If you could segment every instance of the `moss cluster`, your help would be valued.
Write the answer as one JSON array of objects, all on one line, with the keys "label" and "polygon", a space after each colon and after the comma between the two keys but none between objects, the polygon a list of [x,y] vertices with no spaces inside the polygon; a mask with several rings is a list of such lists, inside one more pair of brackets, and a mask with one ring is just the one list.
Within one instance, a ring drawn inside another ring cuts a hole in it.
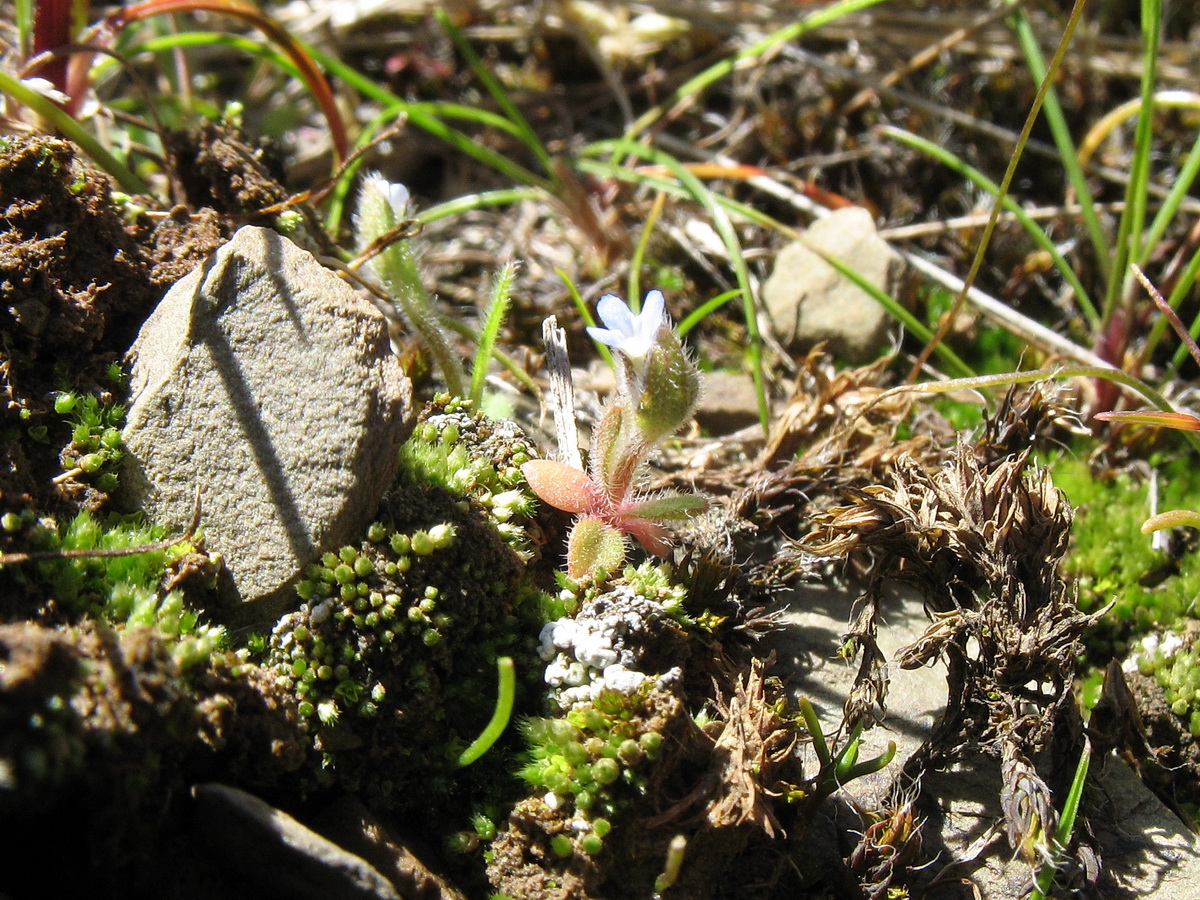
[{"label": "moss cluster", "polygon": [[1172,713],[1181,718],[1186,728],[1193,737],[1200,738],[1200,647],[1197,643],[1198,623],[1192,620],[1171,630],[1163,638],[1153,634],[1142,641],[1140,650],[1134,657],[1139,673],[1153,677],[1164,690],[1164,698]]},{"label": "moss cluster", "polygon": [[492,753],[466,770],[455,772],[455,759],[489,721],[495,699],[497,657],[514,656],[520,678],[535,678],[535,640],[545,596],[529,583],[524,557],[512,547],[529,545],[525,529],[518,524],[525,492],[504,481],[505,459],[529,451],[523,439],[443,401],[427,410],[405,450],[396,483],[362,541],[325,554],[296,587],[304,605],[279,622],[268,639],[265,661],[281,689],[291,694],[313,741],[316,785],[334,784],[358,792],[379,810],[413,809],[436,801],[445,809],[447,796],[490,774],[493,793],[506,779]]},{"label": "moss cluster", "polygon": [[[1147,484],[1123,473],[1110,478],[1096,478],[1084,460],[1063,459],[1053,464],[1053,479],[1077,508],[1072,531],[1072,545],[1063,567],[1078,578],[1080,608],[1089,613],[1114,601],[1107,627],[1089,638],[1089,651],[1105,658],[1112,654],[1121,655],[1128,636],[1173,623],[1188,611],[1200,591],[1200,554],[1189,548],[1173,554],[1154,549],[1151,536],[1141,533],[1141,525],[1150,515]],[[1159,511],[1175,508],[1200,508],[1200,482],[1190,461],[1179,460],[1160,467]]]},{"label": "moss cluster", "polygon": [[525,436],[513,422],[492,420],[481,414],[472,414],[467,401],[442,395],[424,410],[412,435],[402,448],[400,456],[400,481],[438,486],[460,498],[474,502],[509,546],[526,556],[530,551],[527,523],[536,508],[536,498],[526,486],[519,467],[535,455]]},{"label": "moss cluster", "polygon": [[20,612],[35,618],[74,620],[88,615],[120,629],[141,626],[155,627],[172,645],[175,659],[185,671],[206,661],[224,639],[223,628],[204,625],[185,599],[184,587],[202,591],[216,573],[212,561],[188,541],[124,555],[76,555],[95,551],[110,553],[141,548],[161,542],[165,536],[163,528],[148,525],[138,516],[109,515],[103,519],[83,511],[63,527],[51,519],[36,520],[31,513],[9,513],[0,518],[0,528],[17,535],[23,550],[50,556],[0,569],[0,583],[8,582],[29,606]]},{"label": "moss cluster", "polygon": [[123,454],[121,430],[125,417],[125,407],[93,393],[79,394],[71,392],[57,394],[54,401],[54,412],[66,417],[71,426],[71,440],[62,450],[60,458],[65,473],[77,480],[86,481],[105,494],[111,493],[117,488],[118,472]]},{"label": "moss cluster", "polygon": [[[655,708],[650,685],[630,695],[609,689],[599,693],[592,705],[574,708],[561,718],[532,718],[522,723],[522,731],[529,746],[529,760],[519,773],[531,786],[547,792],[547,805],[566,814],[573,812],[590,827],[575,836],[580,849],[591,855],[601,850],[612,819],[631,798],[645,792],[649,765],[658,758],[664,735],[655,726]],[[573,853],[575,845],[566,834],[557,836],[551,847],[558,856],[567,857]]]}]

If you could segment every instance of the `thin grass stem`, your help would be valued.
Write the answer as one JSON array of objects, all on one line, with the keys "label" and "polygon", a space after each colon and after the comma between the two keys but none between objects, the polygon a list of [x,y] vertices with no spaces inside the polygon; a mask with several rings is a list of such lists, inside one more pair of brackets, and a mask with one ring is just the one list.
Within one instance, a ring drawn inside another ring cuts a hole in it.
[{"label": "thin grass stem", "polygon": [[1129,285],[1127,271],[1129,262],[1140,259],[1144,232],[1151,151],[1157,55],[1161,23],[1161,0],[1143,0],[1141,7],[1142,57],[1141,102],[1135,127],[1133,152],[1130,168],[1130,178],[1125,195],[1126,209],[1119,222],[1113,257],[1103,309],[1103,321],[1106,326],[1111,320]]},{"label": "thin grass stem", "polygon": [[666,194],[658,191],[645,220],[639,239],[635,247],[631,258],[627,294],[629,306],[635,315],[640,311],[640,300],[641,296],[640,273],[649,242],[665,204]]},{"label": "thin grass stem", "polygon": [[546,173],[553,176],[550,154],[532,127],[500,83],[490,72],[459,30],[451,21],[444,8],[439,7],[434,10],[439,23],[448,34],[455,46],[464,57],[470,67],[511,123],[515,126],[517,135],[527,147],[538,159]]},{"label": "thin grass stem", "polygon": [[[1052,88],[1047,91],[1044,102],[1045,115],[1065,173],[1077,200],[1081,206],[1084,225],[1105,278],[1110,277],[1113,263],[1108,238],[1098,216],[1093,197],[1056,92]],[[1034,30],[1024,9],[1015,9],[1020,0],[1009,0],[1010,5],[1014,6],[1013,26],[1032,78],[1037,83],[1046,84],[1047,66]]]},{"label": "thin grass stem", "polygon": [[1001,197],[1001,187],[981,172],[948,150],[913,133],[891,126],[881,126],[880,132],[935,159],[999,200],[1001,206],[1017,220],[1039,247],[1049,254],[1059,272],[1072,289],[1080,306],[1094,328],[1100,324],[1100,314],[1074,270],[1039,224],[1029,216],[1022,206],[1006,194]]}]

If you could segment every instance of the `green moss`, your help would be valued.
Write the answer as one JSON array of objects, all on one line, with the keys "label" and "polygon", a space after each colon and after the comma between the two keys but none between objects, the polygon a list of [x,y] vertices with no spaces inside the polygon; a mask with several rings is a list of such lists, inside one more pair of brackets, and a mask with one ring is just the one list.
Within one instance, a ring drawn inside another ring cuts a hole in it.
[{"label": "green moss", "polygon": [[75,480],[86,481],[104,493],[110,493],[117,488],[118,472],[123,455],[121,430],[125,417],[125,407],[114,402],[110,395],[64,393],[55,394],[54,409],[67,420],[71,428],[71,441],[61,450],[60,459],[65,471]]},{"label": "green moss", "polygon": [[496,667],[499,656],[514,657],[519,679],[518,699],[535,697],[531,685],[541,679],[535,645],[546,601],[529,579],[525,564],[530,539],[518,514],[497,514],[499,493],[524,493],[501,477],[496,463],[529,451],[524,438],[515,429],[461,412],[461,404],[443,400],[427,409],[403,452],[396,482],[361,541],[324,554],[296,587],[304,606],[280,620],[270,637],[264,661],[281,689],[291,694],[312,742],[314,763],[309,781],[358,792],[379,810],[396,811],[437,808],[446,813],[445,825],[460,824],[472,809],[456,809],[454,798],[513,800],[519,786],[496,747],[465,770],[456,769],[456,760],[491,718],[496,695]]},{"label": "green moss", "polygon": [[611,829],[610,818],[645,790],[649,769],[658,757],[661,741],[654,694],[649,685],[629,695],[615,690],[603,690],[591,704],[577,706],[559,718],[528,718],[520,726],[527,745],[526,762],[519,774],[531,786],[554,794],[557,807],[571,806],[578,817],[599,827],[605,834]]},{"label": "green moss", "polygon": [[[1200,557],[1193,548],[1179,547],[1172,554],[1154,548],[1151,536],[1141,533],[1141,524],[1151,515],[1148,484],[1124,473],[1108,478],[1096,478],[1083,460],[1064,458],[1052,464],[1053,479],[1076,507],[1070,550],[1064,562],[1065,571],[1077,578],[1080,608],[1089,612],[1114,602],[1105,626],[1089,638],[1089,650],[1101,656],[1121,651],[1129,636],[1173,623],[1190,610],[1200,590]],[[1180,459],[1159,468],[1159,511],[1175,508],[1200,508],[1200,476],[1191,460]]]},{"label": "green moss", "polygon": [[223,629],[203,625],[195,612],[187,607],[181,590],[164,590],[163,585],[186,561],[193,571],[210,563],[190,541],[123,555],[99,556],[87,555],[90,550],[109,553],[155,545],[166,537],[164,528],[147,525],[141,517],[111,515],[103,519],[83,511],[62,527],[50,518],[37,521],[28,513],[21,516],[20,540],[27,552],[51,554],[46,558],[5,568],[5,576],[12,579],[26,602],[76,618],[92,616],[119,628],[146,626],[157,628],[172,644],[176,660],[185,670],[205,661],[224,641]]}]

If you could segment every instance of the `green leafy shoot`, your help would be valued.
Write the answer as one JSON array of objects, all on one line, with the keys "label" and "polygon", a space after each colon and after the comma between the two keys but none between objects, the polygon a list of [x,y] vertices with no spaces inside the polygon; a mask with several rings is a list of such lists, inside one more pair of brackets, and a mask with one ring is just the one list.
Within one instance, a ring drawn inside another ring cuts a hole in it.
[{"label": "green leafy shoot", "polygon": [[494,279],[492,299],[485,316],[483,326],[479,334],[477,351],[473,367],[470,390],[470,396],[473,406],[477,409],[482,408],[483,392],[488,366],[493,354],[497,337],[510,307],[513,283],[516,271],[516,263],[508,262],[497,274]]}]

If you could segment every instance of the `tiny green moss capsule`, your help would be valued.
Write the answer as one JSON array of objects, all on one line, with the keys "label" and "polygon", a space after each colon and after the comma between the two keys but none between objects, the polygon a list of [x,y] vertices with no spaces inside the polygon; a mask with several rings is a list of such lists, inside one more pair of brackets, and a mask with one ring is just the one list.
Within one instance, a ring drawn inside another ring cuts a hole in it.
[{"label": "tiny green moss capsule", "polygon": [[617,754],[622,763],[629,765],[635,765],[643,759],[644,751],[638,741],[631,739],[624,739],[617,748]]},{"label": "tiny green moss capsule", "polygon": [[423,599],[416,605],[423,614],[428,615],[435,611],[437,605],[435,600],[431,599]]},{"label": "tiny green moss capsule", "polygon": [[396,561],[397,568],[400,573],[405,573],[409,571],[412,564],[412,560],[410,556],[402,556]]},{"label": "tiny green moss capsule", "polygon": [[316,586],[311,580],[302,580],[296,584],[296,592],[303,600],[310,600],[316,595]]},{"label": "tiny green moss capsule", "polygon": [[337,582],[344,585],[352,582],[355,578],[355,574],[353,568],[349,565],[343,563],[338,565],[334,569],[334,577]]},{"label": "tiny green moss capsule", "polygon": [[494,840],[497,834],[497,828],[494,822],[487,815],[479,814],[472,818],[472,825],[478,837],[483,840],[489,841]]},{"label": "tiny green moss capsule", "polygon": [[550,840],[550,846],[553,853],[557,856],[564,859],[573,855],[573,843],[571,839],[568,835],[560,833],[553,836]]},{"label": "tiny green moss capsule", "polygon": [[3,514],[0,518],[0,528],[9,533],[17,532],[21,526],[21,516],[14,512],[8,511]]},{"label": "tiny green moss capsule", "polygon": [[432,554],[435,549],[435,545],[429,533],[422,530],[417,530],[411,537],[411,544],[413,552],[419,555],[424,556]]},{"label": "tiny green moss capsule", "polygon": [[310,718],[314,715],[315,711],[314,705],[306,700],[299,703],[297,707],[297,712],[300,717],[305,719]]},{"label": "tiny green moss capsule", "polygon": [[101,491],[107,493],[111,493],[115,492],[119,483],[119,479],[116,473],[109,472],[100,474],[96,481],[96,487]]},{"label": "tiny green moss capsule", "polygon": [[431,541],[436,549],[445,549],[452,545],[456,536],[456,530],[453,525],[447,523],[444,523],[433,526],[428,533]]},{"label": "tiny green moss capsule", "polygon": [[603,848],[603,838],[594,832],[592,833],[583,835],[580,840],[580,847],[588,856],[593,856],[601,852]]},{"label": "tiny green moss capsule", "polygon": [[107,456],[104,452],[87,453],[80,457],[77,463],[78,467],[87,473],[92,474],[98,471],[104,464],[107,460]]},{"label": "tiny green moss capsule", "polygon": [[387,534],[387,530],[382,523],[376,522],[368,526],[367,535],[368,540],[373,543],[378,543],[382,541]]},{"label": "tiny green moss capsule", "polygon": [[426,617],[424,612],[417,606],[412,606],[408,608],[406,615],[409,621],[416,623],[424,621]]},{"label": "tiny green moss capsule", "polygon": [[649,731],[638,734],[637,743],[642,745],[642,749],[646,751],[646,755],[652,758],[657,754],[662,743],[662,735],[655,731]]},{"label": "tiny green moss capsule", "polygon": [[592,829],[595,834],[602,838],[606,837],[611,831],[611,821],[605,818],[599,817],[592,821]]},{"label": "tiny green moss capsule", "polygon": [[434,647],[441,643],[443,636],[436,629],[426,629],[422,635],[422,643],[427,647]]},{"label": "tiny green moss capsule", "polygon": [[363,556],[359,556],[353,563],[354,573],[360,577],[365,577],[373,573],[374,566],[370,558]]},{"label": "tiny green moss capsule", "polygon": [[326,681],[332,679],[334,672],[332,667],[328,665],[321,665],[317,670],[317,677],[321,680]]},{"label": "tiny green moss capsule", "polygon": [[354,584],[341,584],[339,590],[339,598],[348,603],[352,603],[358,596],[356,588]]},{"label": "tiny green moss capsule", "polygon": [[604,757],[591,764],[591,775],[594,781],[602,785],[606,785],[614,783],[620,776],[621,770],[619,765],[615,759]]},{"label": "tiny green moss capsule", "polygon": [[1189,710],[1189,704],[1185,701],[1181,699],[1177,699],[1171,703],[1171,711],[1178,716],[1183,716],[1187,714]]},{"label": "tiny green moss capsule", "polygon": [[357,549],[352,546],[346,545],[339,549],[338,554],[341,561],[348,564],[352,564],[359,556]]},{"label": "tiny green moss capsule", "polygon": [[398,555],[404,555],[410,552],[411,548],[411,541],[408,535],[397,533],[391,536],[390,545],[393,551]]},{"label": "tiny green moss capsule", "polygon": [[78,401],[78,395],[71,393],[66,392],[55,395],[54,406],[55,412],[61,415],[65,415],[74,409]]},{"label": "tiny green moss capsule", "polygon": [[292,673],[297,677],[303,676],[307,669],[307,663],[305,659],[300,658],[293,661],[291,669]]}]

